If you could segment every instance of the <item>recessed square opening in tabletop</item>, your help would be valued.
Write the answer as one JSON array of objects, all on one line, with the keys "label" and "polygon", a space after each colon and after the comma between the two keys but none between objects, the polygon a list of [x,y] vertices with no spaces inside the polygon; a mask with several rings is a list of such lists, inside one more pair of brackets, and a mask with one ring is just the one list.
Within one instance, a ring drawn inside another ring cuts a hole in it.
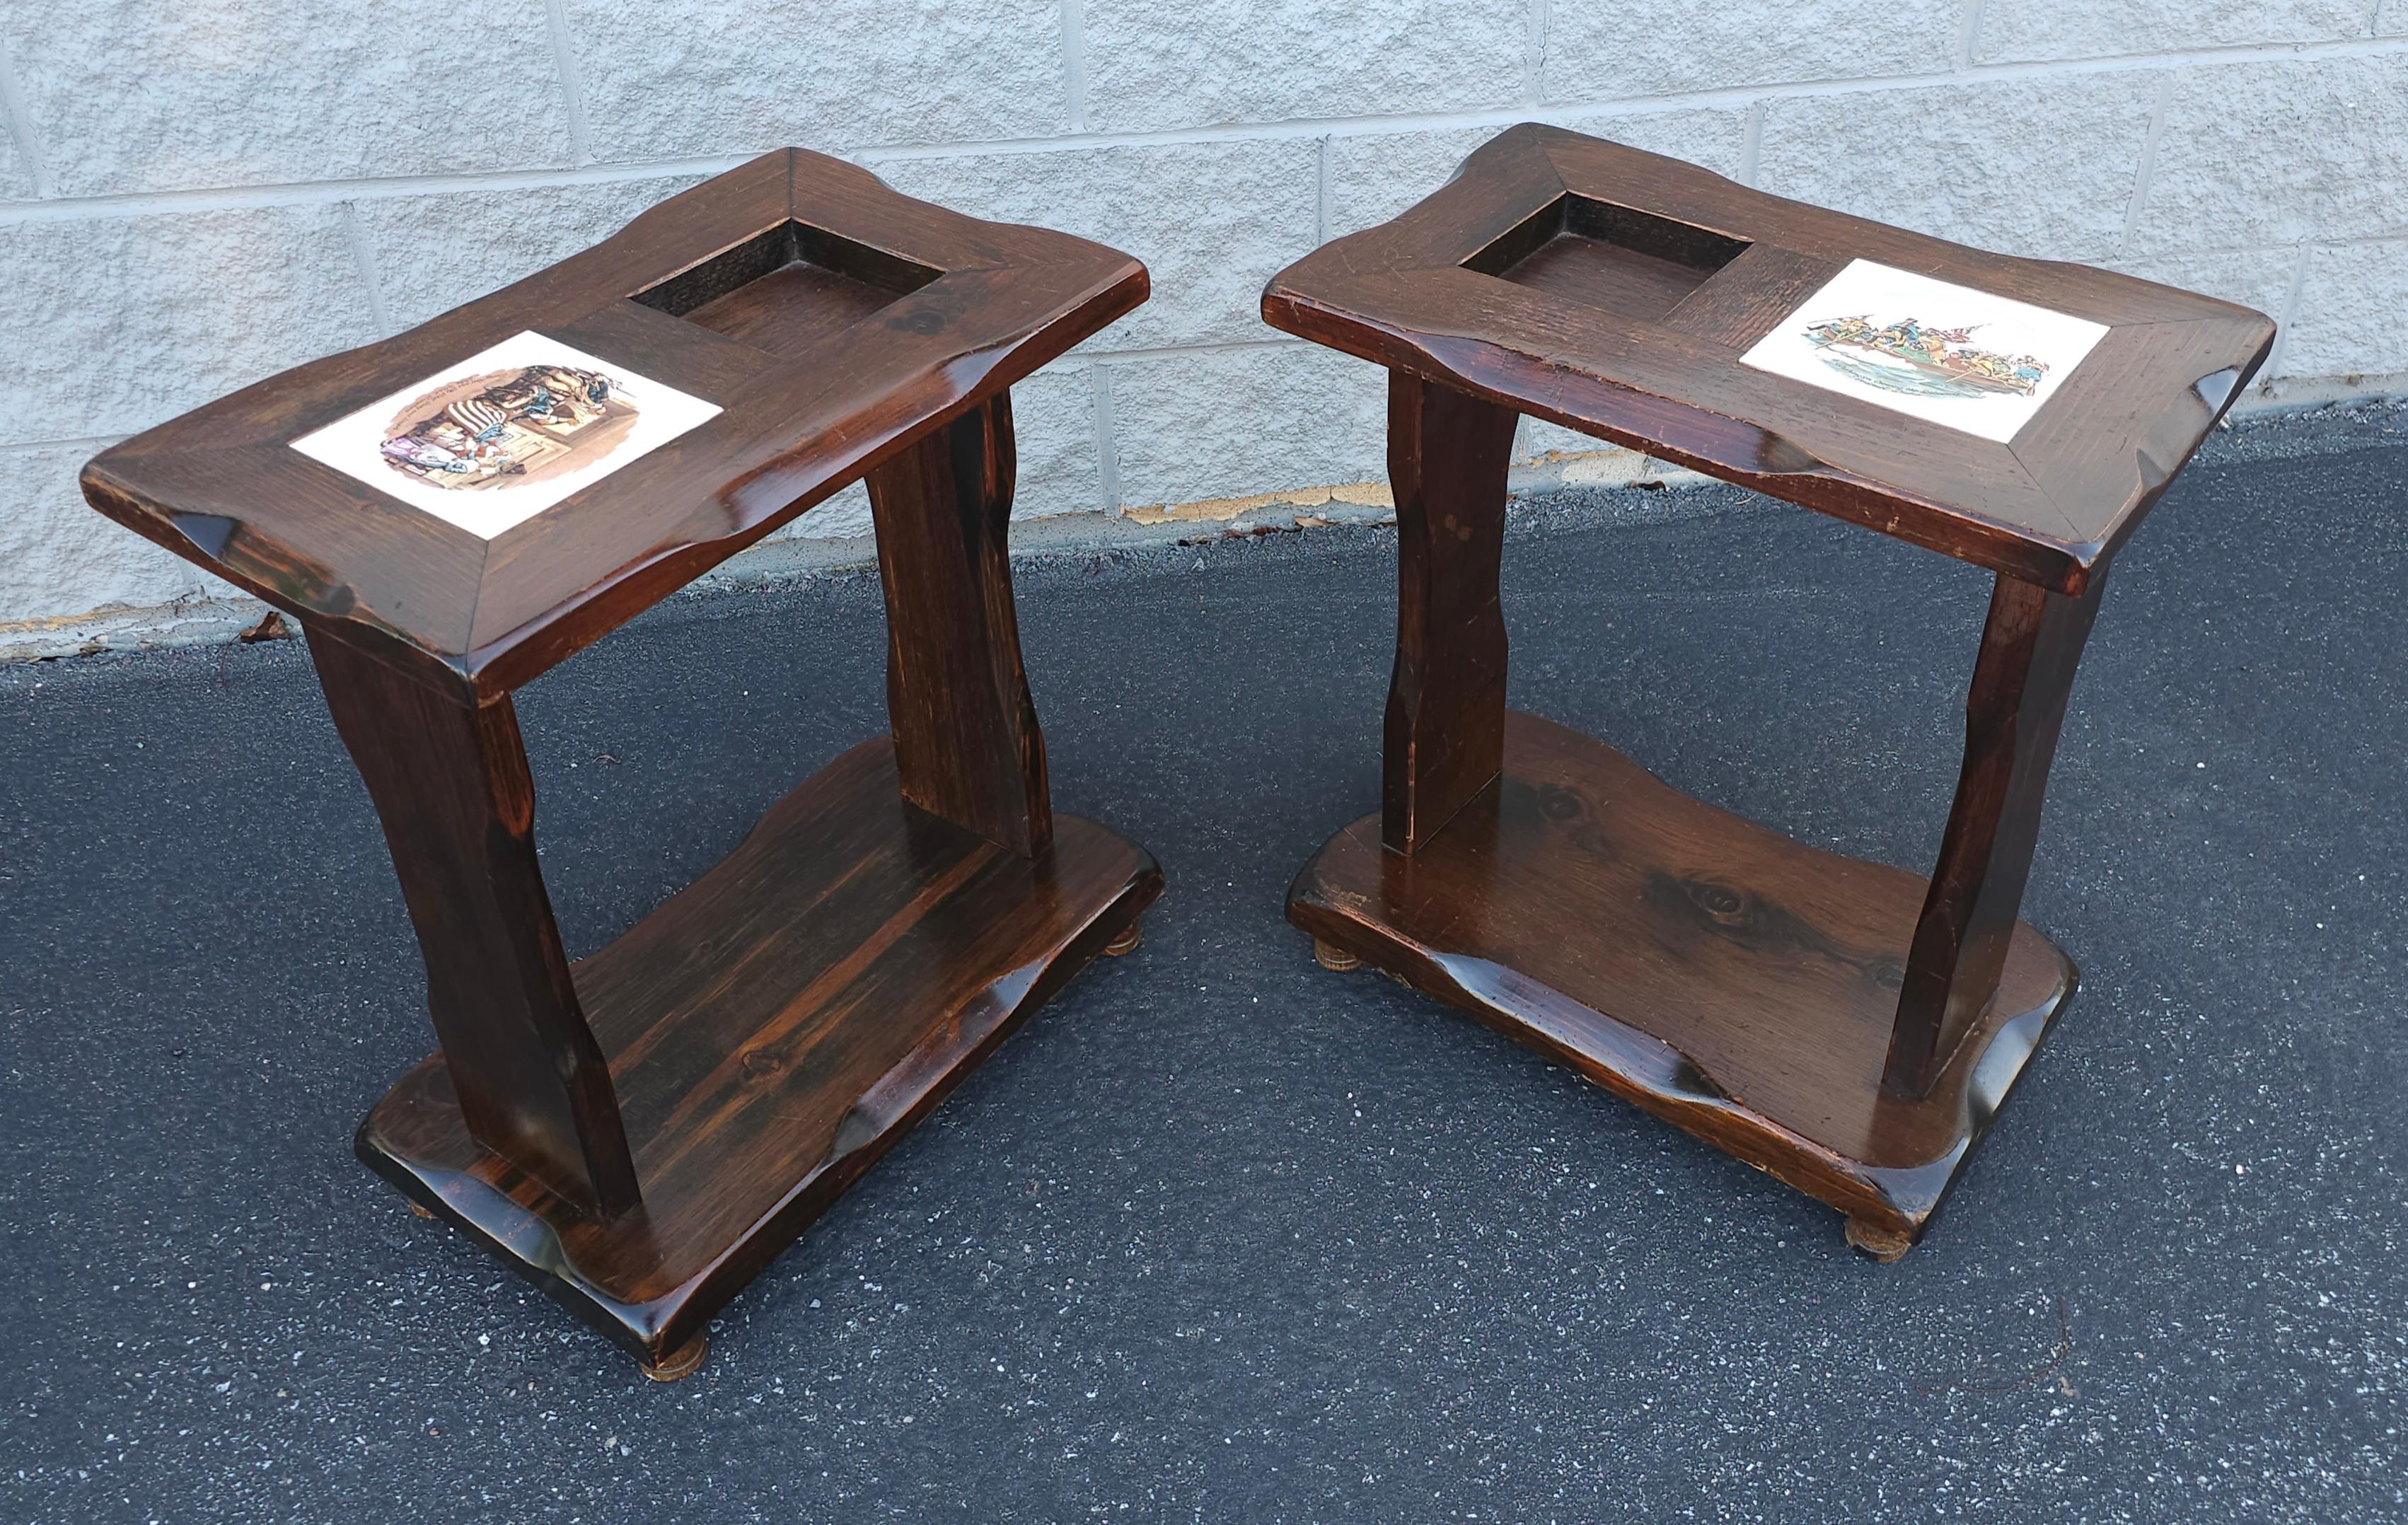
[{"label": "recessed square opening in tabletop", "polygon": [[1635,321],[1659,321],[1692,292],[1750,247],[1748,241],[1620,205],[1566,192],[1463,262],[1467,268]]},{"label": "recessed square opening in tabletop", "polygon": [[632,295],[634,301],[769,352],[791,355],[843,331],[938,278],[942,271],[810,225],[789,221]]}]

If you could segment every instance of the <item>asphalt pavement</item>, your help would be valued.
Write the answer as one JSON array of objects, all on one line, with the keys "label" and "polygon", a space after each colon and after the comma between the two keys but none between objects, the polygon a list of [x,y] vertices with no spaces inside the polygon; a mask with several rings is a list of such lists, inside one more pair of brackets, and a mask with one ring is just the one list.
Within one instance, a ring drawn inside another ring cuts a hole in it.
[{"label": "asphalt pavement", "polygon": [[[416,954],[377,829],[296,642],[81,657],[0,670],[0,1520],[2364,1521],[2408,1519],[2408,437],[2359,420],[2263,427],[2186,474],[2118,564],[2068,720],[2027,912],[2083,965],[2083,988],[1922,1247],[1891,1267],[1849,1253],[1834,1214],[1386,979],[1324,973],[1280,913],[1288,877],[1330,831],[1373,807],[1394,606],[1394,533],[1357,528],[1043,561],[1020,572],[1023,629],[1061,810],[1103,820],[1153,848],[1169,877],[1139,953],[1088,970],[726,1309],[701,1373],[666,1387],[443,1226],[413,1218],[349,1152],[358,1118],[430,1046]],[[1678,787],[1828,848],[1926,867],[1944,820],[1986,581],[1977,571],[1854,528],[1717,489],[1553,499],[1518,507],[1507,552],[1515,704],[1610,739]],[[854,574],[674,600],[522,692],[549,882],[573,954],[595,949],[721,856],[795,780],[882,724],[882,640],[876,579]]]}]

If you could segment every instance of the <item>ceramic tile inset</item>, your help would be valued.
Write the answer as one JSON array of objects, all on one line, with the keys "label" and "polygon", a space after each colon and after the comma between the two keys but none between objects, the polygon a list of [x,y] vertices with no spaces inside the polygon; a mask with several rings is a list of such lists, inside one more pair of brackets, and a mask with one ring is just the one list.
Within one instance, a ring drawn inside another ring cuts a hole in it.
[{"label": "ceramic tile inset", "polygon": [[721,408],[533,332],[520,334],[292,442],[293,449],[397,499],[489,540],[708,420]]},{"label": "ceramic tile inset", "polygon": [[2009,441],[2107,333],[2106,326],[2032,305],[1859,259],[1853,262],[1798,307],[1742,358],[1750,366],[1992,441]]}]

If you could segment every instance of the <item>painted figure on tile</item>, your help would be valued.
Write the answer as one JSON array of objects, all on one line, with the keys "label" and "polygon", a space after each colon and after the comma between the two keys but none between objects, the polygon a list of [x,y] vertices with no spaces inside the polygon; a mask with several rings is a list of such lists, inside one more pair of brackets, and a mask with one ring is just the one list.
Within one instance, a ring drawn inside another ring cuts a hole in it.
[{"label": "painted figure on tile", "polygon": [[1888,391],[1931,396],[1973,396],[2003,392],[2031,396],[2051,367],[2031,354],[2013,355],[1978,348],[1970,341],[1979,324],[1949,328],[1928,326],[1912,315],[1883,325],[1861,314],[1815,323],[1805,328],[1802,337],[1821,349],[1824,363],[1858,381]]},{"label": "painted figure on tile", "polygon": [[425,483],[448,489],[476,490],[503,488],[539,481],[595,462],[614,449],[632,431],[638,411],[622,385],[604,373],[554,364],[527,366],[469,377],[418,398],[398,412],[385,430],[380,449],[387,465]]}]

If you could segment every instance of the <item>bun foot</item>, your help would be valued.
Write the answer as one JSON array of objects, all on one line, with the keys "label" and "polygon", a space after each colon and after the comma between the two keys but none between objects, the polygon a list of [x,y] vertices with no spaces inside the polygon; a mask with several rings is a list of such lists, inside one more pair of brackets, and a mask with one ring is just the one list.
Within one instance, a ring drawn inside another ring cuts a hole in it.
[{"label": "bun foot", "polygon": [[1348,972],[1360,967],[1362,960],[1317,937],[1312,940],[1314,960],[1324,968],[1335,972]]},{"label": "bun foot", "polygon": [[1844,1233],[1849,1246],[1882,1263],[1894,1262],[1904,1256],[1915,1242],[1908,1234],[1894,1229],[1852,1217],[1846,1220]]},{"label": "bun foot", "polygon": [[1103,948],[1101,951],[1105,956],[1117,957],[1124,956],[1137,948],[1141,942],[1141,921],[1131,923],[1126,930]]},{"label": "bun foot", "polygon": [[431,1219],[436,1216],[431,1210],[415,1201],[406,1199],[406,1204],[411,1213],[420,1218]]},{"label": "bun foot", "polygon": [[693,1374],[703,1362],[708,1351],[708,1342],[705,1336],[696,1333],[688,1343],[657,1362],[644,1361],[641,1368],[645,1376],[656,1382],[674,1382]]}]

